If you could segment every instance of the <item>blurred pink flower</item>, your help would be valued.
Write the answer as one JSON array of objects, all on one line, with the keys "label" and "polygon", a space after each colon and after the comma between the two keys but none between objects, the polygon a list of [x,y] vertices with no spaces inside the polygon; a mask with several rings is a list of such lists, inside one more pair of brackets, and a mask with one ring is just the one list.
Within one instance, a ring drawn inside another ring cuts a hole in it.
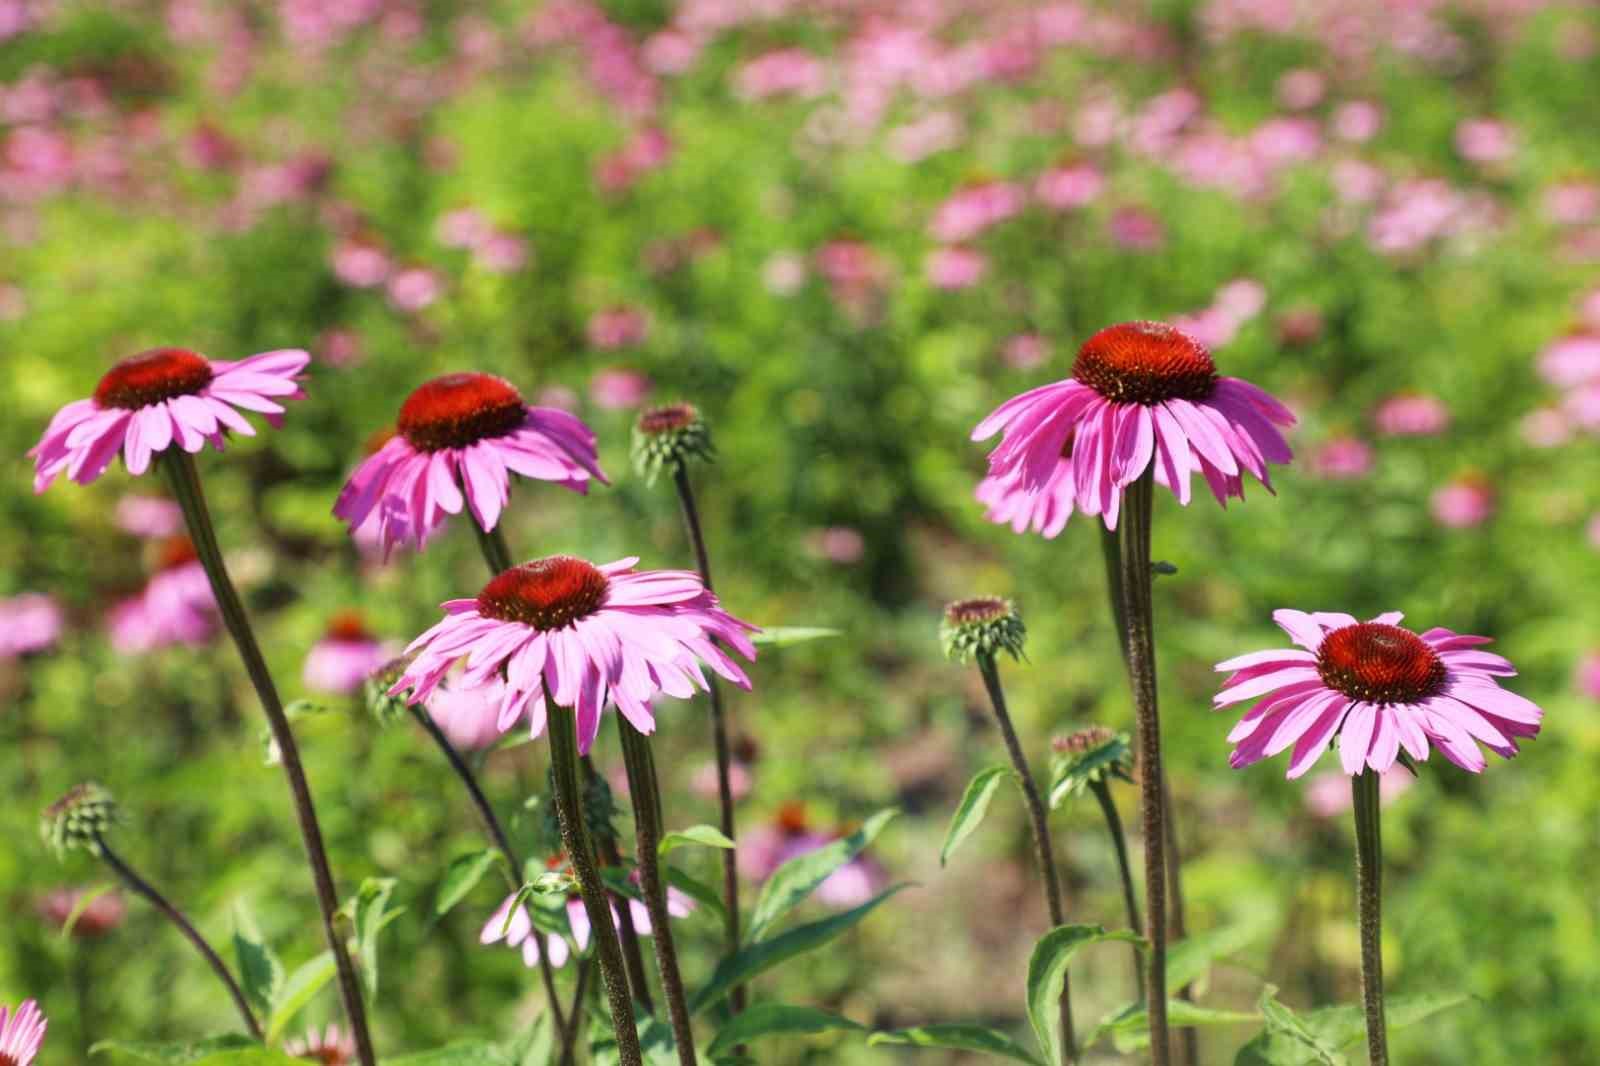
[{"label": "blurred pink flower", "polygon": [[478,266],[491,273],[513,273],[526,266],[530,257],[530,243],[524,238],[509,233],[495,232],[486,236],[475,246],[473,259]]},{"label": "blurred pink flower", "polygon": [[[1320,818],[1329,819],[1341,816],[1353,808],[1353,799],[1350,778],[1343,774],[1329,771],[1317,774],[1307,781],[1303,799],[1310,812]],[[1395,766],[1379,775],[1379,806],[1387,806],[1410,789],[1415,780],[1410,771],[1401,766]]]},{"label": "blurred pink flower", "polygon": [[634,408],[643,404],[652,390],[652,384],[649,378],[641,372],[621,367],[601,369],[592,375],[589,385],[589,397],[594,404],[604,410],[618,410]]},{"label": "blurred pink flower", "polygon": [[762,270],[762,281],[768,291],[776,295],[788,295],[796,291],[804,284],[807,274],[807,266],[804,257],[794,252],[777,252],[767,259]]},{"label": "blurred pink flower", "polygon": [[1532,447],[1541,448],[1557,447],[1568,442],[1572,435],[1572,428],[1566,416],[1557,408],[1540,408],[1528,413],[1520,422],[1521,438]]},{"label": "blurred pink flower", "polygon": [[[781,809],[773,823],[757,826],[740,834],[737,862],[741,875],[757,883],[763,882],[787,861],[813,852],[842,837],[844,833],[828,833],[809,828],[803,806],[791,803]],[[835,908],[851,908],[867,902],[886,884],[887,878],[880,866],[864,854],[859,854],[831,874],[817,887],[816,896],[820,902]]]},{"label": "blurred pink flower", "polygon": [[588,342],[591,347],[602,350],[613,350],[642,344],[649,332],[649,319],[642,309],[625,306],[616,306],[595,313],[589,319],[586,330]]},{"label": "blurred pink flower", "polygon": [[1113,212],[1109,221],[1109,230],[1112,240],[1121,248],[1136,251],[1154,251],[1165,244],[1165,229],[1159,218],[1147,210],[1137,207],[1122,207]]},{"label": "blurred pink flower", "polygon": [[313,1061],[325,1066],[349,1066],[357,1061],[357,1052],[353,1035],[342,1031],[338,1024],[330,1022],[324,1030],[309,1029],[299,1038],[284,1040],[283,1053],[289,1057]]},{"label": "blurred pink flower", "polygon": [[961,142],[963,131],[960,121],[949,111],[935,110],[920,118],[891,129],[886,136],[887,150],[890,156],[903,164],[912,164],[940,152],[956,147]]},{"label": "blurred pink flower", "polygon": [[1600,550],[1600,512],[1596,512],[1590,519],[1586,526],[1586,536],[1590,546],[1596,550]]},{"label": "blurred pink flower", "polygon": [[349,695],[359,692],[367,678],[397,655],[400,647],[393,641],[381,641],[369,633],[359,613],[347,610],[330,618],[324,637],[312,645],[305,659],[302,677],[307,687],[318,691],[342,695]]},{"label": "blurred pink flower", "polygon": [[[713,761],[704,761],[696,768],[691,777],[688,787],[697,795],[704,799],[714,800],[720,797],[720,784],[717,764]],[[753,775],[750,765],[734,759],[729,767],[729,781],[732,797],[736,802],[747,798],[753,788]]]},{"label": "blurred pink flower", "polygon": [[1450,425],[1450,414],[1443,402],[1430,394],[1409,392],[1395,394],[1382,402],[1374,412],[1374,422],[1378,432],[1385,436],[1432,436],[1443,432]]},{"label": "blurred pink flower", "polygon": [[1415,251],[1430,242],[1457,232],[1463,222],[1470,217],[1470,205],[1466,198],[1445,182],[1437,179],[1423,179],[1404,182],[1390,189],[1383,203],[1369,223],[1369,240],[1378,251],[1389,254],[1403,254]]},{"label": "blurred pink flower", "polygon": [[1583,225],[1593,222],[1600,213],[1600,183],[1586,180],[1568,180],[1553,184],[1545,189],[1543,200],[1543,210],[1549,220],[1559,225]]},{"label": "blurred pink flower", "polygon": [[1492,485],[1480,476],[1464,475],[1436,490],[1430,499],[1430,510],[1436,521],[1447,528],[1458,529],[1473,528],[1482,524],[1491,517],[1495,509],[1495,496]]},{"label": "blurred pink flower", "polygon": [[492,226],[481,212],[471,206],[452,210],[441,216],[436,225],[436,236],[440,243],[451,248],[472,248],[492,233]]},{"label": "blurred pink flower", "polygon": [[1049,343],[1037,333],[1023,333],[1012,336],[1005,341],[1001,351],[1002,359],[1008,367],[1019,370],[1031,369],[1041,365],[1048,359],[1050,352]]},{"label": "blurred pink flower", "polygon": [[1307,162],[1316,158],[1322,150],[1322,138],[1316,122],[1306,118],[1274,118],[1264,122],[1250,134],[1249,141],[1252,150],[1269,168]]},{"label": "blurred pink flower", "polygon": [[1020,185],[1005,181],[987,181],[969,185],[955,192],[938,207],[929,228],[930,235],[936,240],[945,243],[958,243],[973,239],[994,225],[1018,214],[1025,207],[1026,197]]},{"label": "blurred pink flower", "polygon": [[1034,194],[1041,204],[1056,210],[1069,210],[1085,206],[1097,198],[1105,186],[1105,179],[1100,170],[1091,162],[1060,164],[1040,174],[1035,183]]},{"label": "blurred pink flower", "polygon": [[376,245],[362,241],[348,240],[340,243],[333,250],[331,264],[335,277],[346,285],[358,288],[369,288],[379,286],[388,278],[392,268],[392,264],[387,254]]},{"label": "blurred pink flower", "polygon": [[448,680],[430,695],[425,705],[430,716],[458,750],[473,751],[483,750],[495,744],[503,734],[498,727],[498,712],[505,696],[505,681],[494,677],[486,685],[470,688],[458,688]]},{"label": "blurred pink flower", "polygon": [[1580,307],[1580,313],[1590,329],[1596,332],[1600,332],[1600,288],[1596,288],[1583,297]]},{"label": "blurred pink flower", "polygon": [[[126,914],[126,905],[120,893],[115,890],[100,892],[80,911],[71,931],[71,936],[90,939],[104,936],[120,926]],[[61,887],[51,890],[38,900],[38,911],[42,919],[54,930],[62,930],[85,895],[86,889]]]},{"label": "blurred pink flower", "polygon": [[1565,336],[1549,344],[1537,357],[1537,365],[1541,375],[1552,384],[1566,389],[1600,379],[1600,333],[1583,332]]},{"label": "blurred pink flower", "polygon": [[1600,700],[1600,651],[1589,651],[1579,661],[1576,672],[1576,682],[1580,692],[1591,699]]},{"label": "blurred pink flower", "polygon": [[0,661],[47,650],[55,645],[59,639],[64,626],[63,612],[51,597],[37,593],[26,593],[0,600]]},{"label": "blurred pink flower", "polygon": [[1332,124],[1335,135],[1342,140],[1354,143],[1364,143],[1375,137],[1383,125],[1383,114],[1379,105],[1369,101],[1350,101],[1338,107],[1333,116]]},{"label": "blurred pink flower", "polygon": [[317,356],[329,366],[342,369],[356,365],[361,362],[364,356],[360,335],[352,329],[335,327],[327,330],[319,337],[315,347]]},{"label": "blurred pink flower", "polygon": [[1566,394],[1562,404],[1562,411],[1572,424],[1588,432],[1600,432],[1600,380],[1588,382],[1574,388]]},{"label": "blurred pink flower", "polygon": [[408,267],[397,272],[388,280],[387,297],[392,307],[403,312],[418,312],[430,306],[438,300],[443,290],[443,281],[437,273],[425,267]]},{"label": "blurred pink flower", "polygon": [[1481,164],[1503,163],[1513,157],[1516,151],[1516,141],[1510,126],[1498,120],[1485,118],[1463,120],[1457,127],[1455,134],[1455,146],[1462,158],[1470,162]]},{"label": "blurred pink flower", "polygon": [[1276,87],[1276,94],[1279,101],[1285,108],[1299,111],[1314,108],[1322,101],[1326,91],[1326,78],[1318,71],[1308,68],[1295,68],[1279,77]]},{"label": "blurred pink flower", "polygon": [[1374,458],[1373,449],[1365,442],[1353,437],[1337,437],[1326,441],[1312,451],[1309,462],[1310,469],[1318,476],[1332,480],[1346,480],[1364,478],[1371,472]]},{"label": "blurred pink flower", "polygon": [[734,77],[735,92],[748,100],[761,100],[781,95],[790,95],[806,98],[818,96],[826,89],[828,73],[821,59],[803,49],[787,48],[770,52],[747,62],[739,68]]},{"label": "blurred pink flower", "polygon": [[177,644],[199,645],[208,641],[216,629],[216,604],[209,581],[187,537],[176,536],[167,539],[158,550],[157,570],[140,593],[113,606],[107,617],[110,641],[114,649],[123,654],[138,654]]},{"label": "blurred pink flower", "polygon": [[177,503],[167,498],[129,494],[119,498],[115,513],[116,522],[119,527],[130,534],[147,539],[159,539],[174,536],[182,532],[185,526],[181,509]]},{"label": "blurred pink flower", "polygon": [[699,57],[706,42],[700,35],[669,28],[657,32],[644,41],[642,48],[642,56],[647,67],[653,72],[660,75],[676,75],[684,73],[691,69]]},{"label": "blurred pink flower", "polygon": [[813,531],[809,539],[811,549],[817,556],[839,565],[852,565],[859,562],[865,555],[865,539],[858,530],[845,526],[829,526]]},{"label": "blurred pink flower", "polygon": [[925,272],[929,282],[937,288],[948,290],[965,289],[977,284],[988,271],[989,260],[984,254],[973,249],[956,246],[936,248],[930,253],[925,261]]},{"label": "blurred pink flower", "polygon": [[1329,175],[1336,194],[1343,202],[1350,204],[1364,204],[1377,200],[1383,191],[1386,181],[1383,171],[1376,166],[1363,161],[1346,159],[1335,163]]}]

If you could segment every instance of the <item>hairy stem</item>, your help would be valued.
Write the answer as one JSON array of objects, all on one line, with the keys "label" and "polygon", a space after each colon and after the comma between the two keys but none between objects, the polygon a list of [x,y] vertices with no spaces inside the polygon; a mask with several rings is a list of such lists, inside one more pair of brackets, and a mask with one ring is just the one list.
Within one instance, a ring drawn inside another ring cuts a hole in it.
[{"label": "hairy stem", "polygon": [[[621,944],[625,965],[634,997],[646,1010],[653,1013],[654,1009],[642,950],[630,907],[620,907],[617,911]],[[624,865],[617,842],[608,833],[591,832],[591,836],[596,842],[596,851],[601,861],[607,866],[620,869]],[[595,780],[599,776],[590,756],[583,756],[581,761],[586,782]]]},{"label": "hairy stem", "polygon": [[146,900],[172,922],[201,955],[227,990],[252,1037],[258,1041],[264,1041],[264,1035],[242,990],[224,962],[182,912],[139,875],[109,847],[96,831],[94,837],[100,856],[132,891]]},{"label": "hairy stem", "polygon": [[[1065,924],[1064,903],[1053,855],[1045,808],[1009,715],[994,655],[980,653],[976,659],[1029,813],[1037,859],[1044,882],[1052,929]],[[1076,1062],[1077,1055],[1071,1003],[1070,982],[1065,972],[1059,1006],[1061,1022],[1062,1058],[1068,1062]]]},{"label": "hairy stem", "polygon": [[643,893],[650,918],[657,963],[680,1066],[695,1066],[697,1060],[689,1012],[671,927],[666,894],[660,875],[658,848],[662,834],[662,807],[653,755],[647,738],[619,714],[618,722],[634,814],[637,856]]},{"label": "hairy stem", "polygon": [[1370,1066],[1387,1066],[1389,1059],[1387,1045],[1381,948],[1381,895],[1382,891],[1381,834],[1379,807],[1379,774],[1370,770],[1364,770],[1352,778],[1352,784],[1357,847],[1356,869],[1361,957],[1361,980]]},{"label": "hairy stem", "polygon": [[228,573],[215,534],[193,458],[177,447],[162,453],[160,463],[180,505],[198,557],[209,579],[221,616],[239,652],[268,719],[290,789],[317,896],[325,936],[334,959],[343,1003],[361,1066],[376,1066],[376,1057],[369,1032],[361,987],[343,936],[336,926],[339,901],[311,794],[290,724],[242,603]]},{"label": "hairy stem", "polygon": [[510,550],[503,533],[503,527],[497,524],[493,530],[484,530],[478,522],[477,517],[473,515],[470,522],[479,544],[481,552],[494,577],[515,566]]},{"label": "hairy stem", "polygon": [[[1090,786],[1101,808],[1114,849],[1118,864],[1129,928],[1137,931],[1142,927],[1135,885],[1130,863],[1123,826],[1108,785],[1104,780],[1092,782]],[[1136,943],[1132,947],[1134,965],[1133,976],[1136,1000],[1144,1001],[1144,963],[1142,947]]]}]

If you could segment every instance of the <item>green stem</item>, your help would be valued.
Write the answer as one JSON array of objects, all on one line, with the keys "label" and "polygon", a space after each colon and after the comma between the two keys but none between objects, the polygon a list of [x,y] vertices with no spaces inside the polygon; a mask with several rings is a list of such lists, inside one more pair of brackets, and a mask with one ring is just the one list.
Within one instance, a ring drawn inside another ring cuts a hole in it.
[{"label": "green stem", "polygon": [[1357,847],[1356,867],[1361,957],[1361,979],[1370,1063],[1374,1066],[1387,1066],[1388,1061],[1381,947],[1381,898],[1382,888],[1379,774],[1370,770],[1365,770],[1352,778]]},{"label": "green stem", "polygon": [[258,1041],[264,1041],[264,1036],[243,992],[224,962],[184,914],[141,877],[108,846],[97,831],[94,835],[99,855],[134,893],[142,897],[172,922],[199,953],[226,988],[252,1037]]},{"label": "green stem", "polygon": [[617,1041],[621,1066],[642,1066],[642,1054],[621,950],[613,924],[609,898],[594,859],[583,819],[582,788],[580,784],[575,712],[556,705],[547,688],[545,696],[549,711],[547,726],[551,750],[555,803],[564,846],[578,880],[580,893],[590,924]]},{"label": "green stem", "polygon": [[[980,653],[976,660],[988,694],[1029,813],[1037,860],[1045,886],[1052,929],[1066,924],[1063,897],[1053,855],[1045,808],[1008,712],[994,654]],[[1059,1006],[1061,1022],[1062,1058],[1068,1062],[1077,1062],[1077,1054],[1071,1004],[1070,983],[1065,972]]]},{"label": "green stem", "polygon": [[[1134,883],[1123,826],[1108,785],[1104,780],[1091,782],[1090,786],[1101,808],[1117,859],[1125,906],[1130,929],[1139,930],[1142,926]],[[1136,988],[1136,1000],[1143,1002],[1144,992],[1144,962],[1142,947],[1136,943],[1132,947],[1134,965],[1133,978]]]},{"label": "green stem", "polygon": [[665,890],[660,874],[658,848],[662,833],[662,807],[653,755],[647,738],[619,714],[617,716],[635,821],[637,857],[645,903],[650,916],[655,954],[680,1066],[695,1066],[697,1060],[687,1000],[678,963]]},{"label": "green stem", "polygon": [[1124,489],[1119,532],[1119,573],[1126,638],[1127,666],[1135,709],[1145,863],[1146,935],[1150,950],[1146,972],[1146,1004],[1150,1026],[1152,1066],[1168,1066],[1171,1060],[1165,971],[1167,936],[1165,805],[1155,669],[1150,559],[1153,476],[1150,470]]},{"label": "green stem", "polygon": [[[654,1009],[642,950],[630,907],[618,907],[617,912],[620,938],[626,970],[635,1000],[647,1011],[653,1013]],[[624,866],[618,844],[607,825],[604,833],[591,826],[591,836],[594,840],[600,861],[609,867],[620,869]],[[585,755],[581,761],[586,782],[593,782],[599,775],[590,756]]]},{"label": "green stem", "polygon": [[494,577],[514,566],[513,558],[503,533],[503,526],[498,524],[491,530],[484,530],[479,524],[476,516],[472,514],[470,523],[476,536],[483,556]]},{"label": "green stem", "polygon": [[241,601],[229,575],[216,537],[193,458],[175,446],[162,453],[159,462],[182,509],[196,553],[207,575],[223,621],[237,647],[267,717],[289,785],[318,900],[324,934],[335,961],[342,1001],[361,1066],[377,1066],[368,1026],[360,983],[348,952],[345,939],[336,926],[339,902],[309,787],[291,727]]}]

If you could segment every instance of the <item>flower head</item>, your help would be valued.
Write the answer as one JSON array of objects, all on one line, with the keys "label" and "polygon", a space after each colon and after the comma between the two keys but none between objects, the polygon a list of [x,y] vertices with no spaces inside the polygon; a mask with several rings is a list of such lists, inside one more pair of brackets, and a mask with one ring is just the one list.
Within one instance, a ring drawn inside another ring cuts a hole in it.
[{"label": "flower head", "polygon": [[1001,651],[1009,652],[1015,658],[1021,658],[1026,631],[1012,601],[995,597],[981,597],[951,602],[945,606],[939,634],[946,656],[956,662],[967,663],[974,657],[993,657]]},{"label": "flower head", "polygon": [[63,614],[58,604],[48,596],[36,593],[28,593],[10,598],[0,598],[0,661],[47,650],[58,641],[63,627]]},{"label": "flower head", "polygon": [[[803,804],[794,801],[781,807],[772,821],[741,833],[737,861],[740,874],[759,883],[772,876],[784,863],[817,850],[849,834],[839,831],[831,832],[813,827]],[[865,854],[858,854],[828,875],[816,888],[817,899],[830,907],[853,907],[864,903],[881,890],[887,879],[883,868]]]},{"label": "flower head", "polygon": [[421,548],[449,514],[459,514],[467,505],[481,528],[493,530],[508,499],[511,474],[553,482],[584,494],[591,478],[607,482],[597,463],[594,434],[582,421],[562,410],[526,405],[519,391],[506,380],[485,373],[455,373],[428,381],[412,392],[399,411],[396,434],[365,460],[350,477],[332,511],[355,531],[376,514],[379,541],[385,551],[395,544],[410,542]]},{"label": "flower head", "polygon": [[74,937],[90,939],[105,936],[120,925],[126,913],[126,903],[117,891],[100,891],[86,899],[87,889],[61,887],[52,890],[39,899],[37,907],[39,914],[53,929],[65,932],[69,919],[74,919],[69,933]]},{"label": "flower head", "polygon": [[356,1049],[352,1035],[341,1031],[337,1024],[331,1022],[324,1031],[309,1030],[301,1038],[284,1041],[283,1052],[289,1056],[313,1061],[329,1066],[342,1066],[356,1061]]},{"label": "flower head", "polygon": [[313,645],[307,655],[303,669],[303,679],[308,687],[321,691],[349,695],[359,692],[370,675],[392,658],[396,648],[372,635],[358,612],[348,611],[334,615],[330,620],[324,637]]},{"label": "flower head", "polygon": [[[1108,327],[1090,337],[1079,351],[1069,379],[1035,389],[1006,401],[975,428],[972,438],[981,441],[1001,432],[1003,441],[989,455],[990,496],[1008,495],[1013,517],[1022,505],[1019,499],[1049,492],[1059,497],[1069,476],[1076,510],[1101,517],[1109,530],[1116,527],[1124,488],[1153,468],[1154,479],[1188,505],[1192,474],[1200,472],[1220,503],[1243,494],[1243,474],[1248,473],[1270,489],[1268,463],[1287,463],[1293,454],[1278,429],[1295,424],[1292,413],[1273,397],[1242,379],[1220,376],[1208,351],[1191,337],[1162,322],[1131,322]],[[1037,523],[1042,532],[1056,523]]]},{"label": "flower head", "polygon": [[300,398],[299,375],[311,358],[306,351],[295,349],[271,351],[236,361],[213,361],[186,349],[159,347],[117,362],[102,378],[91,398],[70,403],[55,414],[39,443],[27,453],[36,460],[35,492],[42,492],[63,472],[82,485],[98,478],[120,451],[129,474],[142,475],[148,470],[152,458],[175,444],[191,454],[199,451],[208,440],[220,451],[229,429],[251,437],[256,432],[238,409],[262,413],[273,426],[280,425],[283,408],[277,400]]},{"label": "flower head", "polygon": [[1055,806],[1066,796],[1078,793],[1092,784],[1099,784],[1110,778],[1131,782],[1134,764],[1133,752],[1128,734],[1114,731],[1102,726],[1092,726],[1064,737],[1057,737],[1052,741],[1053,757],[1050,803]]},{"label": "flower head", "polygon": [[113,796],[97,783],[90,782],[76,785],[45,810],[41,822],[41,836],[61,857],[70,849],[81,848],[98,855],[100,846],[99,839],[119,818],[119,811]]},{"label": "flower head", "polygon": [[1399,626],[1402,614],[1391,611],[1363,624],[1347,613],[1275,611],[1273,618],[1299,648],[1254,652],[1219,663],[1216,670],[1232,672],[1213,702],[1219,708],[1256,700],[1227,738],[1236,745],[1229,762],[1237,769],[1293,746],[1287,777],[1298,778],[1312,766],[1337,735],[1343,772],[1353,776],[1367,767],[1382,774],[1404,753],[1416,760],[1426,760],[1432,747],[1469,772],[1481,772],[1487,763],[1476,742],[1509,759],[1517,754],[1519,739],[1537,735],[1544,712],[1527,699],[1499,687],[1496,678],[1516,674],[1505,658],[1479,649],[1489,638],[1458,634],[1441,627],[1418,634]]},{"label": "flower head", "polygon": [[580,751],[587,752],[598,730],[602,707],[613,704],[638,731],[649,735],[656,728],[649,702],[658,692],[683,699],[708,686],[701,661],[732,682],[748,689],[749,679],[717,643],[724,642],[752,662],[757,655],[748,635],[756,628],[728,614],[696,574],[684,571],[634,571],[635,557],[599,566],[573,556],[551,556],[514,567],[493,578],[475,598],[446,601],[446,617],[413,641],[407,652],[417,656],[390,690],[393,695],[410,688],[409,702],[423,702],[433,693],[458,659],[466,656],[466,669],[453,683],[465,688],[479,687],[498,677],[507,683],[498,711],[498,728],[503,732],[526,715],[534,736],[545,727],[547,691],[557,706],[576,711]]},{"label": "flower head", "polygon": [[212,587],[191,541],[186,536],[168,537],[154,546],[154,573],[140,594],[113,607],[108,618],[111,640],[116,650],[125,654],[136,654],[175,644],[201,644],[210,638],[215,629],[217,607]]},{"label": "flower head", "polygon": [[632,440],[632,456],[636,470],[650,485],[664,471],[695,458],[713,462],[715,454],[709,430],[697,407],[686,402],[647,408],[635,422]]},{"label": "flower head", "polygon": [[374,669],[362,683],[362,696],[368,710],[382,727],[387,727],[404,717],[408,703],[404,692],[392,694],[390,690],[394,687],[404,673],[407,665],[406,660],[397,658],[389,661]]},{"label": "flower head", "polygon": [[35,1000],[29,999],[23,1001],[12,1014],[5,1005],[0,1005],[0,1064],[7,1066],[31,1066],[42,1044],[49,1023],[39,1010]]}]

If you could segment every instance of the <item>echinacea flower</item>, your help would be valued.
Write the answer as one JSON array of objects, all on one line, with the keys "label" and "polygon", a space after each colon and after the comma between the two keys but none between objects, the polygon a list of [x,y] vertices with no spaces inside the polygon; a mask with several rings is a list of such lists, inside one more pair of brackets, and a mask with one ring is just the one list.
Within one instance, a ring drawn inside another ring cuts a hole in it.
[{"label": "echinacea flower", "polygon": [[344,1033],[336,1023],[330,1023],[323,1032],[313,1029],[306,1032],[302,1038],[284,1041],[283,1052],[290,1057],[305,1059],[320,1063],[324,1066],[345,1066],[356,1061],[356,1049],[352,1034]]},{"label": "echinacea flower", "polygon": [[457,750],[477,751],[491,747],[504,733],[498,726],[498,713],[505,694],[505,682],[496,677],[481,687],[461,688],[447,681],[430,696],[426,704],[428,714]]},{"label": "echinacea flower", "polygon": [[1080,349],[1069,379],[1037,388],[1004,402],[974,429],[972,439],[981,441],[1002,432],[1002,441],[989,456],[989,476],[1009,494],[1060,491],[1061,467],[1068,451],[1076,510],[1102,517],[1108,530],[1116,528],[1124,488],[1153,468],[1154,480],[1172,491],[1182,505],[1189,503],[1191,475],[1200,473],[1223,505],[1229,496],[1243,497],[1243,474],[1249,473],[1270,490],[1268,463],[1287,463],[1293,454],[1277,427],[1294,425],[1294,416],[1282,403],[1247,381],[1218,375],[1212,357],[1202,345],[1171,326],[1156,322],[1131,322],[1108,327],[1091,336]]},{"label": "echinacea flower", "polygon": [[1076,493],[1070,439],[1054,469],[1041,486],[1030,492],[1024,485],[1024,478],[1020,469],[1003,476],[990,475],[980,481],[974,492],[975,498],[986,506],[985,519],[998,524],[1009,525],[1013,532],[1020,534],[1030,530],[1052,540],[1064,529],[1073,512]]},{"label": "echinacea flower", "polygon": [[63,613],[52,597],[37,593],[27,593],[9,598],[0,598],[0,661],[47,650],[58,641],[63,627]]},{"label": "echinacea flower", "polygon": [[156,546],[156,570],[140,593],[115,605],[108,614],[107,623],[112,646],[120,653],[134,655],[177,644],[199,645],[210,639],[216,629],[217,607],[212,587],[192,543],[186,536],[169,537]]},{"label": "echinacea flower", "polygon": [[482,529],[493,530],[509,497],[510,474],[553,482],[585,494],[591,477],[607,483],[597,463],[594,434],[582,421],[562,410],[526,405],[519,391],[503,378],[469,371],[436,378],[415,389],[400,408],[396,433],[354,471],[332,510],[355,531],[376,515],[379,541],[386,552],[393,544],[410,542],[421,548],[450,514],[459,514],[466,504]]},{"label": "echinacea flower", "polygon": [[426,701],[462,656],[467,668],[451,683],[474,689],[502,676],[507,685],[498,710],[498,727],[503,733],[525,715],[535,737],[545,728],[547,691],[558,707],[575,710],[580,751],[586,753],[597,734],[602,707],[612,703],[639,732],[650,735],[656,727],[649,703],[658,692],[681,699],[709,686],[701,662],[731,682],[749,689],[749,679],[716,642],[724,642],[752,662],[757,655],[748,635],[757,629],[727,613],[695,573],[684,571],[635,571],[636,557],[597,566],[574,556],[552,556],[513,567],[488,582],[476,598],[445,601],[446,617],[417,638],[405,651],[418,654],[390,691],[396,695],[410,688],[410,703]]},{"label": "echinacea flower", "polygon": [[101,378],[92,398],[68,403],[52,419],[39,443],[27,453],[36,463],[34,490],[41,493],[63,472],[82,485],[96,480],[120,451],[129,474],[144,475],[153,457],[175,445],[195,454],[209,441],[220,451],[228,429],[250,437],[256,432],[238,410],[260,412],[273,426],[281,425],[281,400],[300,398],[299,375],[311,358],[306,351],[294,349],[270,351],[236,361],[213,361],[186,349],[158,347],[120,361]]},{"label": "echinacea flower", "polygon": [[1292,747],[1288,778],[1304,775],[1337,736],[1343,772],[1353,776],[1368,767],[1381,774],[1395,764],[1402,750],[1415,760],[1425,760],[1435,746],[1453,763],[1475,774],[1487,765],[1477,741],[1507,759],[1517,755],[1519,739],[1537,735],[1544,712],[1529,700],[1499,687],[1496,679],[1517,673],[1504,657],[1478,649],[1490,638],[1459,634],[1441,627],[1418,634],[1399,626],[1402,614],[1390,611],[1362,624],[1348,614],[1281,609],[1273,618],[1299,648],[1254,652],[1219,663],[1216,670],[1233,672],[1213,701],[1216,709],[1256,700],[1227,738],[1236,745],[1229,762],[1237,769]]},{"label": "echinacea flower", "polygon": [[[803,804],[791,803],[781,808],[773,822],[741,833],[737,855],[738,869],[742,875],[758,883],[763,882],[788,861],[815,851],[846,835],[841,832],[825,832],[811,827]],[[830,874],[816,889],[816,898],[827,906],[842,908],[859,906],[880,891],[887,879],[881,866],[863,854],[858,854]]]},{"label": "echinacea flower", "polygon": [[[525,906],[518,905],[514,913],[510,909],[516,898],[514,894],[507,897],[481,929],[480,944],[487,945],[502,942],[509,948],[520,949],[525,967],[532,968],[538,964],[541,951],[547,951],[552,966],[563,967],[572,953],[565,937],[537,930]],[[574,892],[565,902],[566,915],[573,939],[580,954],[588,950],[592,929],[588,914],[580,897]],[[668,914],[674,918],[686,918],[695,908],[694,900],[670,885],[666,890]],[[646,904],[629,897],[626,901],[635,932],[642,936],[652,935],[653,930]],[[613,926],[620,926],[622,919],[616,908],[623,897],[609,892]],[[547,864],[553,869],[565,866],[563,857],[557,856]],[[636,869],[629,877],[637,885],[639,877]]]},{"label": "echinacea flower", "polygon": [[29,999],[23,1001],[12,1014],[5,1005],[0,1005],[0,1064],[7,1066],[31,1066],[42,1045],[48,1024],[47,1020],[40,1011],[35,1000]]},{"label": "echinacea flower", "polygon": [[313,645],[307,655],[303,669],[303,679],[307,686],[320,691],[348,695],[358,692],[371,674],[393,658],[397,646],[377,639],[366,628],[360,615],[352,611],[338,613],[330,620],[324,637]]},{"label": "echinacea flower", "polygon": [[121,924],[126,914],[126,904],[119,892],[98,890],[86,900],[88,889],[61,887],[52,890],[39,899],[37,906],[38,912],[52,930],[65,932],[68,920],[74,919],[69,933],[76,938],[92,939],[105,936]]}]

